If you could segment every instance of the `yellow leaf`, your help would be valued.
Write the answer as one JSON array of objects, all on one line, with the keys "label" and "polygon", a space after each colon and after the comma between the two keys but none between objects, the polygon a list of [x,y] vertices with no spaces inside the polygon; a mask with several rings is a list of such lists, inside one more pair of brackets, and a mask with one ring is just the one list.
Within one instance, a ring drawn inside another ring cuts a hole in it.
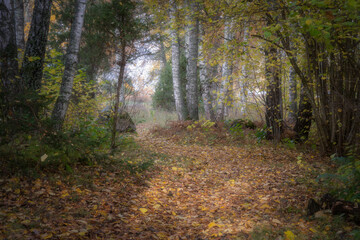
[{"label": "yellow leaf", "polygon": [[213,227],[218,226],[216,223],[212,222],[208,224],[208,228],[211,229]]},{"label": "yellow leaf", "polygon": [[176,167],[172,167],[173,172],[174,171],[177,171],[178,169]]},{"label": "yellow leaf", "polygon": [[318,232],[314,229],[312,228],[308,229],[314,233]]},{"label": "yellow leaf", "polygon": [[149,210],[145,208],[140,208],[139,210],[144,214]]},{"label": "yellow leaf", "polygon": [[307,24],[305,25],[309,25],[313,22],[312,21],[311,19],[307,19],[305,23]]},{"label": "yellow leaf", "polygon": [[62,192],[61,198],[65,198],[65,197],[69,196],[69,193],[65,190],[63,191]]},{"label": "yellow leaf", "polygon": [[46,234],[42,234],[41,237],[43,239],[49,239],[53,237],[53,234],[51,233],[44,233]]},{"label": "yellow leaf", "polygon": [[295,240],[295,236],[294,233],[293,233],[289,230],[285,232],[285,240]]},{"label": "yellow leaf", "polygon": [[158,204],[156,204],[152,207],[155,209],[159,209],[160,207],[160,205]]},{"label": "yellow leaf", "polygon": [[13,192],[16,194],[20,194],[20,189],[17,189]]},{"label": "yellow leaf", "polygon": [[267,204],[262,205],[260,208],[262,209],[269,208],[271,207]]}]

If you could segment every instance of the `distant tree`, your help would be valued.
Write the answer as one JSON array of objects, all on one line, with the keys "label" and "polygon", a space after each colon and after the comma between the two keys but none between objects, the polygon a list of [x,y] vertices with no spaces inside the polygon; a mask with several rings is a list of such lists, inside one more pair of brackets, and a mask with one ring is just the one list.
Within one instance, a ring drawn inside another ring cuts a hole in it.
[{"label": "distant tree", "polygon": [[174,111],[175,109],[175,103],[173,85],[172,79],[171,64],[167,63],[163,69],[161,71],[159,78],[159,80],[155,88],[155,91],[152,97],[152,101],[154,109],[155,108],[159,108],[164,109],[170,111]]}]

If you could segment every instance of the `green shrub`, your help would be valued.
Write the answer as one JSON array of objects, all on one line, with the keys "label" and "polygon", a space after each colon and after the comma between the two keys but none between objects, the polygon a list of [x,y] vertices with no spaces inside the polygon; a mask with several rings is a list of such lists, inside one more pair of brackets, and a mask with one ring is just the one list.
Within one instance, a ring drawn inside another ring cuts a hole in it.
[{"label": "green shrub", "polygon": [[267,131],[267,126],[262,127],[264,128],[256,129],[255,134],[254,134],[257,141],[259,144],[262,140],[266,139]]},{"label": "green shrub", "polygon": [[52,172],[62,170],[72,171],[72,167],[77,164],[81,164],[88,165],[105,156],[105,149],[108,148],[110,136],[108,130],[105,128],[87,123],[82,123],[80,128],[76,130],[55,133],[48,131],[38,132],[35,134],[19,134],[11,141],[0,146],[0,157],[2,166],[0,171],[1,175],[11,175],[18,174],[30,176],[37,175],[43,172]]},{"label": "green shrub", "polygon": [[330,158],[338,167],[336,173],[326,173],[319,176],[319,179],[325,179],[325,182],[331,190],[331,193],[340,198],[350,201],[360,202],[360,159],[353,156],[343,157],[338,157],[334,155]]}]

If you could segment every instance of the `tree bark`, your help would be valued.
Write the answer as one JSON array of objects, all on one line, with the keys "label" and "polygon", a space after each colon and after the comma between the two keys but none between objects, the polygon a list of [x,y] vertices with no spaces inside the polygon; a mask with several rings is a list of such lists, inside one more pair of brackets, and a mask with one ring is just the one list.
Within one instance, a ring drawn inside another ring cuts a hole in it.
[{"label": "tree bark", "polygon": [[180,50],[178,33],[178,29],[176,19],[176,4],[175,0],[172,0],[171,3],[170,17],[172,26],[170,30],[172,53],[172,74],[174,91],[174,95],[177,115],[178,115],[178,119],[182,121],[187,119],[187,110],[185,104],[185,100],[183,94],[181,90],[180,71]]},{"label": "tree bark", "polygon": [[290,65],[289,72],[289,121],[292,123],[296,122],[297,116],[296,118],[298,108],[297,99],[297,88],[296,73],[293,67],[291,66]]},{"label": "tree bark", "polygon": [[18,51],[18,59],[21,59],[24,53],[25,47],[24,24],[24,4],[23,0],[14,0],[14,12],[15,18],[16,36],[16,40]]},{"label": "tree bark", "polygon": [[11,0],[0,0],[0,65],[0,78],[1,84],[0,89],[2,98],[5,101],[6,109],[3,109],[3,114],[7,111],[8,105],[11,101],[9,99],[20,92],[15,93],[18,88],[18,82],[16,78],[18,72],[17,53],[14,12],[12,2]]},{"label": "tree bark", "polygon": [[[216,121],[216,119],[213,107],[213,101],[211,95],[211,87],[210,85],[208,68],[207,64],[203,50],[202,44],[200,43],[199,45],[199,69],[200,81],[202,88],[202,96],[206,118],[212,121]],[[202,37],[204,33],[203,29],[200,24],[199,28],[200,30],[200,42],[201,42],[202,42]]]},{"label": "tree bark", "polygon": [[265,68],[266,79],[268,83],[266,95],[266,104],[265,102],[266,111],[265,115],[266,119],[266,123],[268,128],[267,137],[269,139],[273,139],[277,142],[280,142],[281,138],[282,129],[282,122],[281,101],[282,97],[281,96],[281,90],[280,86],[281,84],[281,80],[279,72],[279,67],[277,63],[277,51],[274,47],[270,46],[268,50],[265,51]]},{"label": "tree bark", "polygon": [[71,95],[73,87],[73,82],[76,71],[78,60],[78,55],[80,44],[86,6],[86,0],[77,0],[77,6],[75,18],[72,24],[71,28],[70,39],[65,60],[65,70],[63,75],[62,82],[60,89],[59,95],[56,101],[52,114],[52,120],[54,124],[54,129],[58,131],[62,128],[66,115],[67,110],[69,105]]},{"label": "tree bark", "polygon": [[41,86],[41,82],[43,74],[43,66],[45,55],[47,40],[49,29],[50,20],[51,12],[52,0],[36,0],[34,9],[33,14],[29,36],[26,46],[22,68],[22,80],[26,88],[33,91],[39,90]]},{"label": "tree bark", "polygon": [[118,64],[120,68],[120,69],[116,91],[114,114],[112,126],[111,148],[114,149],[116,148],[116,136],[118,125],[118,119],[120,112],[120,95],[124,79],[125,68],[126,64],[126,44],[124,40],[123,41],[122,39],[120,48],[121,46],[120,54],[121,54],[120,58],[121,58]]},{"label": "tree bark", "polygon": [[[197,75],[197,71],[198,49],[198,43],[199,21],[195,18],[193,13],[189,13],[187,16],[189,23],[187,27],[187,39],[188,37],[187,44],[187,63],[186,72],[187,84],[186,88],[187,92],[186,97],[189,116],[190,120],[199,120],[198,111],[198,98]],[[195,11],[196,7],[196,3],[192,1],[192,4],[188,3],[187,6]]]},{"label": "tree bark", "polygon": [[166,54],[166,50],[164,44],[163,36],[160,36],[160,55],[162,67],[161,65],[162,70],[165,67],[167,63]]},{"label": "tree bark", "polygon": [[[247,93],[249,77],[249,73],[245,61],[242,62],[241,71],[242,74],[241,79],[241,86],[240,95],[241,109],[241,113],[243,117],[246,113],[246,109]],[[249,31],[247,25],[246,27],[245,25],[244,30],[243,42],[247,44],[243,46],[243,52],[244,56],[246,56],[248,51],[247,43],[249,35]]]},{"label": "tree bark", "polygon": [[230,98],[229,93],[231,88],[232,78],[231,80],[232,70],[232,57],[229,55],[231,54],[229,50],[230,44],[233,38],[232,27],[232,21],[228,19],[225,21],[224,32],[224,43],[226,51],[225,54],[224,58],[224,62],[222,66],[222,77],[219,96],[218,102],[217,113],[217,120],[220,121],[224,120],[225,112],[225,107],[230,104]]},{"label": "tree bark", "polygon": [[300,96],[300,100],[299,111],[297,112],[296,123],[294,127],[294,131],[296,132],[295,140],[299,142],[303,142],[307,140],[309,135],[310,130],[312,121],[312,107],[310,102],[308,98],[305,93],[304,89],[302,89],[301,92]]}]

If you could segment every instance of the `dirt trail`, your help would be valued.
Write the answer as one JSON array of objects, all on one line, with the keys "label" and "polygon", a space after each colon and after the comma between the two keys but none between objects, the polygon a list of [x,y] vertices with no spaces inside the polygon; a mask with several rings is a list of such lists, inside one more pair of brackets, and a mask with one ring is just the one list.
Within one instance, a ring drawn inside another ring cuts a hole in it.
[{"label": "dirt trail", "polygon": [[[170,137],[155,136],[148,132],[149,126],[139,126],[136,142],[143,149],[133,148],[140,153],[128,159],[129,149],[108,159],[123,164],[133,164],[136,160],[144,161],[147,152],[151,155],[151,160],[155,159],[154,166],[145,172],[130,173],[124,165],[115,165],[108,168],[104,165],[82,167],[73,174],[41,176],[31,181],[14,177],[10,179],[0,179],[0,238],[7,239],[184,239],[248,239],[255,226],[272,229],[272,235],[261,239],[275,239],[279,236],[284,236],[284,232],[290,230],[296,234],[311,234],[311,223],[305,220],[303,212],[306,201],[313,190],[307,188],[303,181],[310,178],[307,174],[308,167],[297,163],[297,153],[288,149],[275,149],[263,146],[242,146],[220,145],[216,146],[180,145]],[[302,157],[310,159],[311,155]]]},{"label": "dirt trail", "polygon": [[159,174],[146,182],[147,189],[137,196],[136,206],[132,207],[133,212],[128,215],[125,220],[131,223],[132,232],[138,235],[125,234],[129,238],[150,239],[246,239],[255,226],[277,229],[282,233],[287,230],[308,232],[310,227],[303,217],[305,205],[309,192],[305,185],[299,183],[305,173],[297,162],[296,153],[286,150],[255,146],[236,147],[232,146],[217,146],[179,145],[168,138],[150,135],[144,128],[140,128],[137,141],[145,148],[167,156],[166,160],[159,160],[155,163],[159,168]]}]

